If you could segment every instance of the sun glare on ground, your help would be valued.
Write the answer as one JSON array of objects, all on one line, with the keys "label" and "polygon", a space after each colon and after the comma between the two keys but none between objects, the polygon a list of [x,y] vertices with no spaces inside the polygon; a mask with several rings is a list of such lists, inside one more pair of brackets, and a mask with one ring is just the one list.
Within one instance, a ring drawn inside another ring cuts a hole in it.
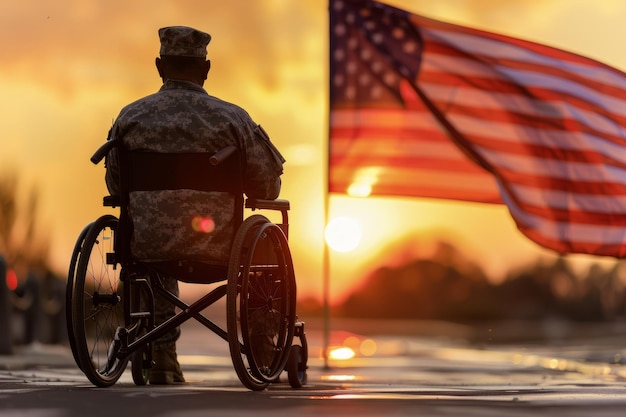
[{"label": "sun glare on ground", "polygon": [[326,241],[330,248],[339,252],[350,252],[356,248],[360,242],[362,235],[361,226],[353,217],[341,216],[331,220],[326,227],[325,232]]}]

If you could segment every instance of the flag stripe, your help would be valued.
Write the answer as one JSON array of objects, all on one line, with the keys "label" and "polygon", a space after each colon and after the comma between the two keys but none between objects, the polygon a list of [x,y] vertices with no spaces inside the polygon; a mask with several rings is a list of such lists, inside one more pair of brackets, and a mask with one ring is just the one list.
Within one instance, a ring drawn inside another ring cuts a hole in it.
[{"label": "flag stripe", "polygon": [[504,36],[497,34],[450,24],[415,15],[411,17],[422,30],[421,34],[427,41],[428,48],[438,46],[447,48],[452,56],[459,56],[459,50],[476,57],[489,57],[498,62],[512,61],[545,66],[561,74],[565,72],[572,74],[579,74],[587,80],[603,80],[604,84],[613,86],[623,90],[623,72],[591,59],[543,45],[527,41]]},{"label": "flag stripe", "polygon": [[[525,130],[543,120],[545,124],[549,126],[560,121],[573,130],[579,130],[583,135],[571,135],[568,131],[557,129],[550,133],[554,136],[554,142],[549,142],[551,146],[555,143],[564,148],[596,149],[614,154],[623,147],[624,133],[615,122],[597,113],[579,109],[574,113],[575,117],[568,116],[571,108],[560,102],[552,102],[548,104],[537,100],[526,99],[509,94],[495,93],[491,92],[487,94],[481,91],[460,87],[460,93],[455,96],[455,107],[464,106],[475,113],[479,113],[481,119],[494,119],[496,114],[504,124],[498,126],[498,131],[502,130],[507,132],[506,138],[511,142],[544,143],[545,138],[536,136],[541,132],[534,132],[530,135],[521,135],[517,130],[519,126]],[[429,91],[432,101],[445,108],[450,102],[449,91],[446,87],[427,83],[420,84]],[[515,124],[507,123],[515,117]]]},{"label": "flag stripe", "polygon": [[563,233],[567,233],[570,238],[562,240],[574,242],[579,241],[595,244],[624,244],[626,235],[626,229],[623,222],[623,215],[615,216],[604,216],[610,217],[617,222],[607,225],[606,222],[596,224],[582,223],[577,223],[568,218],[565,222],[552,219],[547,219],[543,216],[536,215],[517,206],[513,200],[509,199],[505,192],[503,197],[517,224],[526,230],[532,230],[536,233],[544,236],[549,239],[557,239],[562,238]]},{"label": "flag stripe", "polygon": [[[514,185],[521,185],[535,188],[542,193],[546,193],[551,190],[564,191],[571,194],[568,199],[570,201],[579,201],[589,195],[606,195],[610,198],[611,195],[622,196],[626,191],[626,186],[618,183],[602,181],[601,182],[585,181],[573,182],[566,178],[562,179],[553,177],[522,173],[511,170],[502,169],[502,176],[506,178],[508,182]],[[580,198],[576,194],[581,194]]]},{"label": "flag stripe", "polygon": [[[501,203],[499,193],[490,191],[494,186],[492,177],[481,175],[474,175],[470,173],[453,173],[440,170],[433,170],[398,167],[384,169],[384,177],[378,173],[365,170],[356,173],[354,180],[346,182],[346,178],[353,178],[353,170],[338,169],[331,171],[330,192],[344,193],[352,186],[360,182],[359,175],[363,174],[362,184],[372,186],[371,195],[412,196],[416,187],[420,190],[420,197],[433,198],[449,198],[450,193],[455,193],[455,200],[490,203]],[[385,184],[384,192],[380,193],[376,191],[376,185],[381,183]]]},{"label": "flag stripe", "polygon": [[[473,53],[472,59],[465,59],[458,56],[458,51],[453,50],[448,44],[428,43],[428,48],[423,52],[430,55],[427,64],[431,69],[445,63],[446,58],[451,58],[447,61],[458,63],[447,70],[453,73],[457,74],[484,76],[484,68],[487,64],[496,73],[490,78],[494,79],[505,80],[509,78],[509,74],[518,74],[521,78],[533,76],[540,81],[537,85],[545,84],[550,88],[554,83],[559,86],[575,84],[583,86],[592,90],[575,91],[575,93],[585,92],[594,95],[601,90],[603,96],[620,99],[626,91],[622,84],[614,84],[613,77],[606,78],[589,78],[582,74],[587,72],[585,67],[580,66],[571,72],[562,66],[558,69],[548,63],[542,62],[532,62],[501,58],[494,58],[483,51],[471,52],[468,47],[464,50]],[[565,73],[569,77],[566,79],[562,78]],[[503,70],[507,75],[497,73]]]},{"label": "flag stripe", "polygon": [[[331,170],[330,192],[347,192],[351,185],[360,183],[360,167],[385,167],[386,177],[376,176],[376,184],[385,183],[385,190],[382,194],[398,196],[406,195],[409,190],[421,189],[420,196],[432,198],[445,198],[455,194],[455,199],[491,203],[501,203],[494,179],[470,161],[434,124],[429,115],[425,112],[399,110],[366,110],[334,110],[330,122],[333,145],[330,150],[330,165],[337,168]],[[411,141],[416,137],[425,138],[419,142]],[[412,179],[410,185],[402,185],[408,179]],[[375,184],[371,194],[378,194]],[[358,132],[358,140],[354,140],[355,132]]]},{"label": "flag stripe", "polygon": [[[610,115],[624,122],[625,111],[623,107],[626,102],[610,96],[596,94],[590,87],[585,87],[585,92],[580,84],[560,82],[556,79],[552,79],[533,75],[508,71],[507,74],[512,78],[521,79],[528,83],[533,83],[533,86],[520,90],[519,85],[511,81],[475,76],[462,82],[458,81],[460,75],[456,74],[436,72],[430,72],[426,69],[420,74],[420,80],[426,83],[447,85],[459,88],[464,85],[479,89],[483,92],[516,94],[520,95],[525,94],[529,97],[536,97],[546,102],[545,107],[552,101],[560,101],[567,100],[568,106],[582,110],[607,113],[605,106],[615,106]],[[471,77],[465,73],[463,76]],[[604,106],[601,104],[605,101]]]}]

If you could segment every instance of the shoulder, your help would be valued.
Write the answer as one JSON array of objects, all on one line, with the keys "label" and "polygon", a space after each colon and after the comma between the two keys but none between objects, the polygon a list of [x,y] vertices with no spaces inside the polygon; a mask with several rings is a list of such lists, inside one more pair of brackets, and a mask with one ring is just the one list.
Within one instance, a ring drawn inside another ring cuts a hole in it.
[{"label": "shoulder", "polygon": [[132,113],[150,106],[159,101],[163,98],[159,93],[154,93],[136,100],[126,105],[121,109],[120,114],[121,115]]},{"label": "shoulder", "polygon": [[208,98],[213,104],[215,108],[234,115],[237,115],[243,118],[251,119],[247,111],[240,106],[231,102],[224,100],[214,96],[209,95]]}]

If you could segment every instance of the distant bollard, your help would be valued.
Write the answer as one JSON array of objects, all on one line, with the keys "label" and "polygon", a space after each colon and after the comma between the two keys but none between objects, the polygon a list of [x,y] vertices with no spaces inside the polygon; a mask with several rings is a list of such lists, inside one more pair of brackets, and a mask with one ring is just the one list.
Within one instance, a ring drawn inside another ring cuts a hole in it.
[{"label": "distant bollard", "polygon": [[24,284],[23,290],[26,296],[30,298],[30,305],[24,310],[24,343],[29,344],[40,341],[40,333],[43,313],[41,303],[41,283],[37,275],[30,271],[27,276],[26,282]]},{"label": "distant bollard", "polygon": [[13,353],[12,344],[12,324],[11,317],[12,309],[10,297],[11,295],[6,281],[7,273],[7,265],[5,259],[0,255],[0,278],[2,281],[0,284],[0,354],[9,355]]},{"label": "distant bollard", "polygon": [[48,344],[62,344],[67,342],[67,335],[65,315],[65,284],[52,273],[47,273],[42,286],[42,298],[41,303],[43,314],[43,324],[40,330],[40,342]]}]

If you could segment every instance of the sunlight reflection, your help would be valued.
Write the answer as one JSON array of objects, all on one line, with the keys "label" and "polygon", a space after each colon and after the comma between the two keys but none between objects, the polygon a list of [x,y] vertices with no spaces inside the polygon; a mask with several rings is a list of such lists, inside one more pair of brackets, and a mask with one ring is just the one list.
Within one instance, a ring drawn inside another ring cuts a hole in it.
[{"label": "sunlight reflection", "polygon": [[334,360],[348,360],[354,358],[356,354],[354,350],[348,347],[339,347],[335,348],[332,348],[329,352],[329,359]]},{"label": "sunlight reflection", "polygon": [[347,191],[348,195],[355,197],[366,197],[370,195],[372,191],[372,185],[377,183],[381,168],[377,167],[368,167],[370,168],[360,169],[353,183],[349,186]]},{"label": "sunlight reflection", "polygon": [[348,195],[355,197],[368,197],[371,193],[372,189],[371,185],[367,184],[354,183],[349,186],[347,191]]},{"label": "sunlight reflection", "polygon": [[359,335],[349,334],[337,339],[336,340],[335,344],[328,348],[328,358],[337,361],[346,361],[354,359],[359,356],[364,357],[370,357],[375,355],[378,350],[378,345],[373,339],[360,337]]},{"label": "sunlight reflection", "polygon": [[349,381],[353,381],[357,378],[353,375],[324,375],[320,378],[324,381],[344,382]]}]

